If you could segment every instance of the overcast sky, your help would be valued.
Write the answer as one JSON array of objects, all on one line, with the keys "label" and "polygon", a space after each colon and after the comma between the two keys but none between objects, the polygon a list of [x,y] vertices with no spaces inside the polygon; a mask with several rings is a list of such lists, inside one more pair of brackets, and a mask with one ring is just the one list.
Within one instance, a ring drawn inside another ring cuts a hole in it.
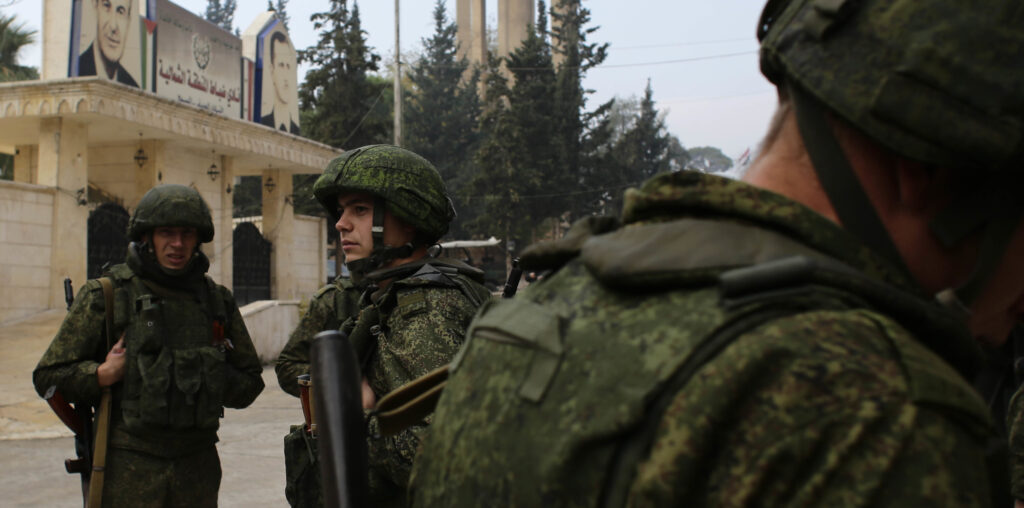
[{"label": "overcast sky", "polygon": [[[774,88],[759,74],[755,26],[764,0],[583,0],[592,13],[592,25],[601,27],[590,40],[610,43],[609,57],[603,65],[591,70],[584,85],[595,91],[589,102],[592,107],[612,97],[640,96],[650,78],[657,106],[665,113],[668,130],[679,137],[685,147],[716,146],[735,160],[746,148],[755,148],[775,107]],[[374,50],[389,62],[394,49],[394,0],[363,0],[359,5],[363,27]],[[416,53],[433,30],[433,0],[407,0],[401,3],[401,51]],[[314,45],[317,37],[309,20],[310,14],[328,9],[328,0],[291,0],[288,6],[291,38],[298,49]],[[40,29],[43,4],[54,0],[20,0],[2,12],[14,14],[31,29]],[[267,4],[264,0],[239,0],[234,23],[243,30]],[[22,52],[22,64],[40,66],[41,50],[38,43]],[[178,4],[196,13],[204,13],[207,0],[178,0]],[[488,25],[496,26],[497,0],[486,0]],[[445,0],[450,16],[454,18],[455,0]]]}]

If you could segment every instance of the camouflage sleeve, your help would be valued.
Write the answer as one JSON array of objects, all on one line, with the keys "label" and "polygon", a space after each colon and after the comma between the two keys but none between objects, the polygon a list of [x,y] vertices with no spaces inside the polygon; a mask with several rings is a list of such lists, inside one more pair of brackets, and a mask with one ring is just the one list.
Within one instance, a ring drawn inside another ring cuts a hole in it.
[{"label": "camouflage sleeve", "polygon": [[234,348],[227,354],[227,377],[223,401],[224,407],[237,408],[243,408],[249,406],[264,389],[264,383],[262,377],[262,366],[250,336],[236,304],[230,292],[226,288],[220,287],[229,314],[227,336],[232,341]]},{"label": "camouflage sleeve", "polygon": [[50,386],[55,386],[69,402],[77,403],[98,404],[101,392],[95,371],[106,355],[106,338],[104,334],[104,302],[102,292],[98,283],[88,283],[80,289],[72,306],[51,343],[33,372],[33,383],[37,392],[43,396]]},{"label": "camouflage sleeve", "polygon": [[[632,504],[667,506],[689,498],[707,498],[707,506],[988,506],[983,424],[979,426],[969,386],[949,367],[921,346],[903,343],[878,332],[886,326],[861,314],[807,313],[775,321],[744,336],[699,372],[684,389],[673,397],[662,420],[649,457],[641,463],[631,489]],[[917,378],[913,371],[922,367],[930,374]]]},{"label": "camouflage sleeve", "polygon": [[[457,288],[432,288],[409,289],[399,293],[397,306],[388,319],[390,334],[380,344],[380,372],[371,373],[370,380],[378,399],[387,393],[437,368],[449,363],[463,343],[465,331],[477,309]],[[408,482],[413,460],[427,425],[415,426],[395,436],[384,438],[374,438],[375,430],[371,421],[371,432],[368,444],[370,466],[383,474],[396,484],[404,487]]]},{"label": "camouflage sleeve", "polygon": [[330,329],[337,329],[339,325],[334,308],[335,291],[326,291],[313,298],[310,303],[307,311],[291,334],[287,343],[276,360],[275,370],[279,384],[284,391],[294,396],[299,397],[299,390],[296,378],[300,375],[307,374],[310,369],[310,349],[314,335],[322,331]]}]

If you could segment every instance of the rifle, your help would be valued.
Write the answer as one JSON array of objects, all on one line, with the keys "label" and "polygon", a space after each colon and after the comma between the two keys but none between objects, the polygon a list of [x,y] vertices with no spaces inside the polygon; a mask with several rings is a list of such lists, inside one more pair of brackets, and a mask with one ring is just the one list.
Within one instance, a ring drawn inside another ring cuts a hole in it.
[{"label": "rifle", "polygon": [[517,257],[512,260],[512,268],[508,276],[508,278],[504,286],[502,293],[502,298],[510,298],[514,297],[517,291],[520,280],[522,276],[523,270],[520,265],[520,259]]},{"label": "rifle", "polygon": [[315,385],[313,405],[317,412],[318,451],[325,507],[340,508],[368,506],[368,455],[362,401],[359,361],[344,332],[338,331],[323,331],[314,336],[311,349],[311,378]]},{"label": "rifle", "polygon": [[[91,471],[93,452],[91,439],[93,434],[92,429],[92,408],[86,404],[69,404],[55,386],[51,386],[44,394],[44,398],[50,407],[62,422],[73,432],[76,457],[75,459],[67,458],[64,463],[67,474],[80,474],[83,502],[87,497],[91,476]],[[69,310],[74,300],[71,278],[64,278],[65,299]]]},{"label": "rifle", "polygon": [[[86,507],[100,507],[101,501],[111,404],[111,387],[104,387],[99,409],[94,416],[91,406],[85,404],[77,403],[73,405],[69,404],[55,386],[51,386],[44,395],[44,399],[62,422],[74,432],[75,446],[77,459],[65,459],[65,469],[69,474],[76,473],[81,475],[83,500]],[[112,347],[113,325],[113,291],[110,279],[100,278],[105,300],[105,331],[108,352]],[[64,282],[65,298],[69,310],[74,300],[70,278],[65,278]],[[93,419],[95,415],[97,428],[93,431]],[[95,442],[91,441],[95,434]]]}]

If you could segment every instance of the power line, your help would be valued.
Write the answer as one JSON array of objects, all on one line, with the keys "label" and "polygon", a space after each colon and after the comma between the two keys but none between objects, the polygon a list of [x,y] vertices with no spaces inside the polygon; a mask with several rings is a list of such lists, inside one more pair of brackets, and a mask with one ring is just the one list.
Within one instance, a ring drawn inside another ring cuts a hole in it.
[{"label": "power line", "polygon": [[610,50],[624,50],[651,49],[673,47],[682,47],[704,45],[739,42],[749,42],[753,40],[753,36],[749,37],[716,40],[696,41],[685,42],[642,45],[630,46],[620,46],[610,45]]}]

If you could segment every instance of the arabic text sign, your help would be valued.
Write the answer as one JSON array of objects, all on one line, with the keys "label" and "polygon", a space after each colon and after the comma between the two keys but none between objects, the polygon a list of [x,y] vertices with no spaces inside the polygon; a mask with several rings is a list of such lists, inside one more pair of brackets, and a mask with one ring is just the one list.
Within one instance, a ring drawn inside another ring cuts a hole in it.
[{"label": "arabic text sign", "polygon": [[167,0],[158,0],[156,14],[158,42],[156,46],[154,92],[161,96],[199,107],[225,116],[242,117],[241,43],[240,39]]}]

